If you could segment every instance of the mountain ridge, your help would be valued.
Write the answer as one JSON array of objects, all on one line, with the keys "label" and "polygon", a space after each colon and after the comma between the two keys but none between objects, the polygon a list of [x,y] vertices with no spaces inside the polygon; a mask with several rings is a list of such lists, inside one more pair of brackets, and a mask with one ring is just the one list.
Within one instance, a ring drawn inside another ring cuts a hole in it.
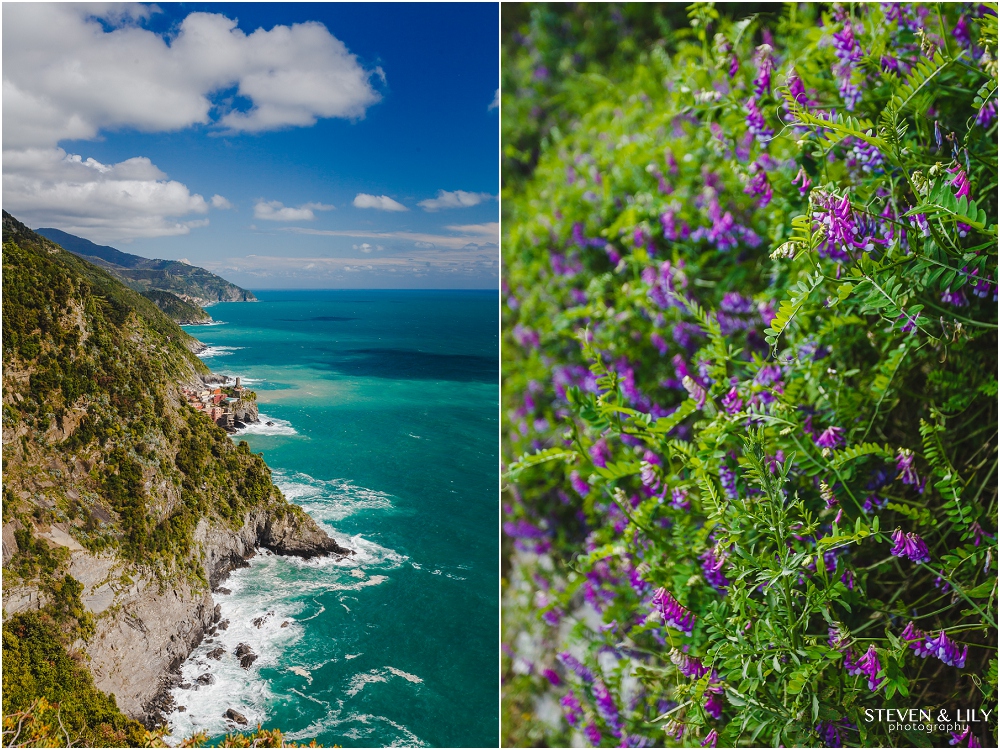
[{"label": "mountain ridge", "polygon": [[241,301],[258,301],[251,291],[242,288],[203,268],[179,261],[159,259],[151,259],[121,251],[111,246],[97,244],[91,241],[55,228],[44,227],[34,230],[37,234],[59,245],[64,249],[87,260],[111,273],[128,286],[142,293],[156,290],[171,293],[187,303],[203,307],[218,302]]}]

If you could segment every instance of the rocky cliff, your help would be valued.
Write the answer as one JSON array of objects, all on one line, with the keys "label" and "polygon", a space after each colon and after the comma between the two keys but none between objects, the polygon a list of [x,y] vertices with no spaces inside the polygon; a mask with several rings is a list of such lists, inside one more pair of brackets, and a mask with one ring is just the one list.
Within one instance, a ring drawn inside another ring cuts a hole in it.
[{"label": "rocky cliff", "polygon": [[[283,498],[262,459],[186,404],[179,386],[214,379],[191,351],[198,344],[150,302],[105,272],[38,236],[4,212],[3,225],[3,567],[3,607],[6,649],[8,624],[35,611],[59,633],[60,646],[87,665],[97,688],[115,696],[119,710],[150,725],[157,719],[157,697],[170,683],[170,676],[217,618],[211,590],[260,548],[303,557],[350,554],[319,528],[313,519]],[[38,697],[57,702],[63,688],[38,664],[19,664],[33,676],[10,695],[5,681],[4,712],[20,710]]]}]

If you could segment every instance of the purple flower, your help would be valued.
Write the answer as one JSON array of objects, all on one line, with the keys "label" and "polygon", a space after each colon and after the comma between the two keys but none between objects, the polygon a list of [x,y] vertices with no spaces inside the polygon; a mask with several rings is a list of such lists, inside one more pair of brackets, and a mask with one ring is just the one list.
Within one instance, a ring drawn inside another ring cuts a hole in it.
[{"label": "purple flower", "polygon": [[854,213],[849,199],[846,195],[841,198],[821,191],[813,191],[812,198],[818,209],[813,215],[817,229],[823,227],[826,231],[826,240],[820,247],[821,255],[837,260],[846,260],[850,258],[849,252],[854,249],[872,252],[876,245],[884,245],[887,241],[877,235],[876,222],[868,216]]},{"label": "purple flower", "polygon": [[978,547],[981,543],[984,533],[982,528],[978,521],[974,521],[969,530],[973,540],[974,546]]},{"label": "purple flower", "polygon": [[708,216],[712,223],[711,227],[700,227],[690,234],[691,240],[700,240],[704,239],[715,245],[721,251],[727,251],[736,248],[741,241],[749,247],[758,247],[761,242],[760,237],[750,229],[736,223],[735,219],[730,211],[723,212],[714,191],[708,202]]},{"label": "purple flower", "polygon": [[[828,509],[837,505],[838,501],[832,490],[825,481],[820,481],[820,493],[821,497],[825,502]],[[839,514],[838,519],[839,521]]]},{"label": "purple flower", "polygon": [[690,502],[687,498],[688,492],[685,488],[674,488],[671,493],[671,506],[678,510],[688,510],[690,507]]},{"label": "purple flower", "polygon": [[720,553],[717,547],[707,549],[700,555],[701,565],[706,582],[720,593],[725,594],[730,582],[728,580],[722,572],[727,557],[726,553]]},{"label": "purple flower", "polygon": [[717,720],[721,719],[723,705],[721,699],[715,691],[710,692],[707,690],[705,694],[706,698],[704,705],[705,711],[713,718]]},{"label": "purple flower", "polygon": [[821,448],[836,449],[844,443],[842,435],[845,429],[835,426],[830,426],[819,435],[815,440],[815,444]]},{"label": "purple flower", "polygon": [[602,437],[593,444],[589,449],[589,453],[595,466],[604,468],[610,456],[610,451],[606,439]]},{"label": "purple flower", "polygon": [[614,699],[602,681],[598,680],[592,685],[592,691],[598,712],[610,728],[613,734],[617,737],[621,736],[622,725]]},{"label": "purple flower", "polygon": [[701,748],[702,747],[716,748],[718,739],[717,731],[714,729],[712,729],[705,738],[701,744]]},{"label": "purple flower", "polygon": [[733,500],[738,499],[737,480],[735,473],[725,463],[721,463],[719,469],[719,474],[720,482],[728,499]]},{"label": "purple flower", "polygon": [[930,562],[930,555],[925,543],[915,532],[911,532],[905,535],[899,527],[892,533],[892,538],[894,545],[891,550],[891,554],[898,557],[906,557],[916,563],[925,563]]},{"label": "purple flower", "polygon": [[540,341],[538,333],[527,328],[520,324],[516,324],[513,330],[512,334],[516,342],[521,346],[528,349],[536,349],[540,346]]},{"label": "purple flower", "polygon": [[787,85],[790,93],[795,101],[801,105],[809,105],[813,103],[806,94],[804,84],[794,68],[788,75],[787,80]]},{"label": "purple flower", "polygon": [[[561,621],[564,612],[558,608],[554,608],[544,612],[541,616],[541,619],[547,624],[553,627],[557,627]],[[556,682],[552,683],[557,685],[560,683]]]},{"label": "purple flower", "polygon": [[[950,585],[945,579],[943,570],[939,570],[939,575],[935,578],[934,585],[935,587],[944,593],[948,593],[951,589]],[[989,558],[987,558],[987,562],[989,562]],[[984,572],[988,572],[988,569]]]},{"label": "purple flower", "polygon": [[545,678],[554,686],[558,687],[563,683],[559,676],[554,670],[550,669],[545,669],[542,673]]},{"label": "purple flower", "polygon": [[964,307],[968,305],[968,300],[965,294],[964,288],[952,292],[949,286],[941,295],[941,302],[957,307]]},{"label": "purple flower", "polygon": [[754,82],[756,95],[759,97],[769,93],[771,84],[771,75],[773,68],[773,58],[771,54],[772,50],[769,44],[763,44],[756,48],[755,60],[757,67],[757,75]]},{"label": "purple flower", "polygon": [[576,726],[583,714],[583,710],[581,705],[574,693],[570,690],[560,701],[565,713],[567,722],[572,726]]},{"label": "purple flower", "polygon": [[737,292],[727,292],[720,303],[720,309],[728,313],[745,315],[753,313],[755,309],[752,299]]},{"label": "purple flower", "polygon": [[768,180],[766,171],[759,161],[750,166],[751,177],[744,191],[747,195],[761,196],[758,205],[761,209],[765,207],[772,201],[773,191]]},{"label": "purple flower", "polygon": [[641,465],[640,477],[644,486],[651,490],[657,490],[660,486],[660,480],[655,467],[661,465],[661,461],[658,456],[650,451],[645,451]]},{"label": "purple flower", "polygon": [[801,195],[806,195],[808,193],[812,183],[805,171],[801,166],[795,178],[793,178],[792,183],[793,184],[801,183],[798,188]]},{"label": "purple flower", "polygon": [[773,130],[768,127],[765,119],[758,106],[756,98],[752,97],[746,103],[747,113],[746,122],[748,131],[756,137],[757,141],[763,143],[773,135]]},{"label": "purple flower", "polygon": [[671,650],[669,657],[671,661],[678,669],[683,674],[687,677],[695,680],[699,679],[709,672],[709,669],[703,665],[701,661],[696,657],[690,656],[675,648]]},{"label": "purple flower", "polygon": [[677,239],[679,235],[676,223],[674,211],[669,209],[660,215],[660,220],[663,231],[664,239],[672,241]]},{"label": "purple flower", "polygon": [[586,497],[590,491],[590,486],[581,476],[576,470],[570,473],[570,481],[573,488],[581,497]]},{"label": "purple flower", "polygon": [[547,536],[547,532],[543,530],[526,520],[519,520],[512,522],[508,521],[503,523],[503,529],[504,533],[513,538],[543,538]]},{"label": "purple flower", "polygon": [[586,683],[590,683],[594,681],[594,676],[592,672],[568,652],[560,652],[557,656],[560,662],[569,670]]},{"label": "purple flower", "polygon": [[921,657],[934,656],[946,664],[961,669],[965,667],[968,651],[968,646],[964,646],[961,651],[955,643],[950,640],[942,629],[936,638],[927,635],[921,649],[914,649]]},{"label": "purple flower", "polygon": [[728,71],[729,78],[734,78],[738,71],[739,71],[740,65],[738,57],[734,54],[732,54],[730,60],[730,65]]},{"label": "purple flower", "polygon": [[[879,174],[884,172],[884,158],[877,148],[860,139],[850,138],[850,147],[845,156],[845,162],[855,173],[870,174]],[[847,138],[844,143],[848,143]]]},{"label": "purple flower", "polygon": [[660,611],[665,624],[678,630],[689,636],[692,634],[694,618],[693,613],[686,609],[664,588],[658,588],[654,594],[653,603]]},{"label": "purple flower", "polygon": [[882,669],[874,645],[870,645],[868,650],[858,661],[856,665],[857,670],[856,674],[863,674],[867,676],[869,689],[873,692],[877,690],[878,684],[877,675]]},{"label": "purple flower", "polygon": [[915,627],[911,620],[904,629],[900,636],[902,640],[915,650],[919,650],[920,646],[919,642],[925,639],[926,635],[924,632]]},{"label": "purple flower", "polygon": [[981,127],[988,128],[996,118],[997,114],[997,101],[991,101],[983,104],[976,118],[976,123]]},{"label": "purple flower", "polygon": [[951,732],[952,738],[948,743],[953,746],[961,745],[962,741],[967,742],[967,747],[972,748],[979,748],[981,745],[976,735],[972,733],[970,725],[966,725],[964,729],[961,733]]},{"label": "purple flower", "polygon": [[722,399],[722,404],[727,414],[732,415],[736,414],[742,409],[743,403],[742,399],[739,397],[737,389],[734,385]]},{"label": "purple flower", "polygon": [[697,408],[701,408],[705,405],[707,394],[706,390],[699,383],[689,376],[685,376],[682,380],[682,384],[692,399],[696,401]]},{"label": "purple flower", "polygon": [[668,344],[659,333],[652,333],[650,336],[650,341],[659,352],[661,356],[666,356],[668,349]]},{"label": "purple flower", "polygon": [[952,33],[957,42],[965,48],[969,48],[971,45],[971,38],[967,20],[965,15],[961,15],[956,23]]},{"label": "purple flower", "polygon": [[663,729],[666,737],[677,741],[681,740],[684,734],[685,729],[685,725],[673,719],[670,719],[664,724]]},{"label": "purple flower", "polygon": [[602,740],[602,735],[595,723],[589,723],[584,727],[584,732],[591,745],[595,747],[599,747]]},{"label": "purple flower", "polygon": [[919,485],[920,479],[913,465],[914,461],[914,455],[912,451],[904,448],[900,448],[897,454],[896,461],[896,466],[899,474],[896,478],[902,480],[904,484],[911,485]]},{"label": "purple flower", "polygon": [[862,53],[860,46],[854,37],[854,29],[848,21],[841,31],[833,34],[835,54],[839,62],[834,68],[834,72],[838,80],[840,93],[848,111],[853,111],[861,97],[861,89],[851,81],[854,68],[854,63],[861,59]]},{"label": "purple flower", "polygon": [[970,184],[965,171],[956,165],[947,171],[956,175],[951,182],[951,186],[957,188],[955,197],[959,199],[964,196],[968,196],[970,192]]}]

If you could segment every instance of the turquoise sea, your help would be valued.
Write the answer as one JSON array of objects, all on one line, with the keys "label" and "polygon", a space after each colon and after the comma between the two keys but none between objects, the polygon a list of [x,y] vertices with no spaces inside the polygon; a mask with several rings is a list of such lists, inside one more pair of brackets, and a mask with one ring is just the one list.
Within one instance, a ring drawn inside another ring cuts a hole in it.
[{"label": "turquoise sea", "polygon": [[[232,592],[215,596],[230,627],[201,645],[181,668],[191,687],[172,691],[179,709],[168,717],[175,739],[203,729],[215,738],[235,728],[222,715],[231,707],[255,724],[280,728],[293,740],[345,746],[495,746],[498,739],[498,305],[496,291],[262,291],[258,303],[221,303],[208,309],[218,324],[185,329],[210,347],[200,355],[212,371],[242,378],[257,393],[262,422],[234,435],[265,456],[276,484],[357,554],[347,562],[307,561],[261,553],[222,584]],[[248,671],[241,668],[232,653],[239,643],[248,643],[260,657]],[[226,651],[218,661],[207,655],[220,646]],[[195,678],[210,673],[211,684],[199,684]]]}]

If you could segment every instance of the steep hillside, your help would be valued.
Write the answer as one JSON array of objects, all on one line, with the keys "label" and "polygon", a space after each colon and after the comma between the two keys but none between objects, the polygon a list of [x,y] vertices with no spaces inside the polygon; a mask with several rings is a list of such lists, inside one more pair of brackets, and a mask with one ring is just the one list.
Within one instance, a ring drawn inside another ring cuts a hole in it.
[{"label": "steep hillside", "polygon": [[103,246],[54,228],[39,228],[38,234],[58,244],[65,249],[107,270],[127,285],[140,292],[159,290],[169,292],[190,303],[202,306],[221,301],[257,301],[252,292],[243,289],[202,268],[178,261],[151,259],[123,252],[110,246]]},{"label": "steep hillside", "polygon": [[212,318],[206,311],[197,305],[186,301],[172,293],[155,289],[142,292],[142,295],[151,301],[170,318],[181,325],[194,324],[210,322]]},{"label": "steep hillside", "polygon": [[[169,676],[217,619],[210,590],[259,546],[294,555],[348,554],[272,484],[269,469],[244,441],[235,446],[223,430],[185,404],[180,386],[200,386],[209,372],[190,350],[198,344],[150,301],[107,273],[38,235],[3,212],[3,599],[4,613],[3,714],[10,716],[42,698],[52,702],[67,699],[67,680],[87,681],[71,670],[60,671],[31,655],[56,650],[87,666],[97,690],[112,694],[125,715],[153,725],[157,716],[156,696],[169,684]],[[136,728],[95,698],[73,715],[86,743],[115,744]]]}]

